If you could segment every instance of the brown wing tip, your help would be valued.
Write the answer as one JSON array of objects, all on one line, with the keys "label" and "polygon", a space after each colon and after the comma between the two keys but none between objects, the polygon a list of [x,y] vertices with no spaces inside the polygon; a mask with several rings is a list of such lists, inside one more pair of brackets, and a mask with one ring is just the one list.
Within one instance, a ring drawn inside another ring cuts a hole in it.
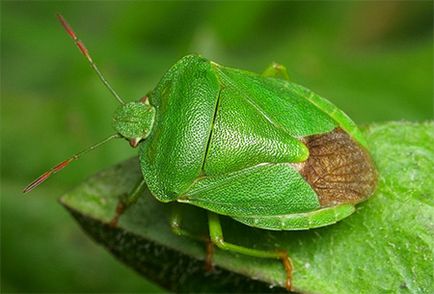
[{"label": "brown wing tip", "polygon": [[308,159],[304,164],[300,172],[303,176],[316,192],[319,198],[321,206],[323,207],[346,203],[358,203],[367,199],[374,192],[377,180],[377,176],[375,168],[369,153],[349,135],[339,127],[332,131],[324,134],[308,136],[304,138],[305,143],[309,150],[310,154]]}]

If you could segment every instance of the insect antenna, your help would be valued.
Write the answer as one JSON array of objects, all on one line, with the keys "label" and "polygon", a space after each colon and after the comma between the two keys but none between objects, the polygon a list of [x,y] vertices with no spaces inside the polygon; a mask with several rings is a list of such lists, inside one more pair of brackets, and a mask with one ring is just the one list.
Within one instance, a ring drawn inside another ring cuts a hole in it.
[{"label": "insect antenna", "polygon": [[97,74],[100,79],[106,87],[112,94],[121,104],[125,104],[124,100],[120,97],[105,78],[101,71],[100,71],[95,63],[91,57],[87,49],[82,41],[78,38],[76,34],[72,28],[67,22],[62,15],[58,14],[56,14],[56,15],[59,20],[61,24],[77,46],[81,52],[86,58],[90,64],[93,69]]},{"label": "insect antenna", "polygon": [[123,137],[119,134],[114,134],[95,144],[75,154],[71,157],[68,159],[63,161],[44,173],[25,188],[24,187],[23,193],[27,193],[31,191],[42,183],[46,180],[52,175],[60,171],[67,166],[72,162],[78,159],[83,155],[95,149],[113,139]]}]

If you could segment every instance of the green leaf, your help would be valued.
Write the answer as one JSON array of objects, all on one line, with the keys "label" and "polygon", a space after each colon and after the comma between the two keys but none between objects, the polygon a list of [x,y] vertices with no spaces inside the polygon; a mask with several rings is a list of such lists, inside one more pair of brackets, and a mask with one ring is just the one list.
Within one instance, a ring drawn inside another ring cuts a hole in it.
[{"label": "green leaf", "polygon": [[[434,199],[434,123],[391,122],[383,124],[372,125],[364,130],[375,162],[378,168],[379,180],[377,191],[371,199],[357,206],[357,211],[351,216],[335,225],[306,231],[288,232],[274,232],[247,227],[223,216],[222,223],[226,241],[256,248],[287,248],[294,263],[293,283],[296,291],[304,293],[434,293],[433,273]],[[172,205],[182,205],[185,212],[184,227],[198,235],[207,235],[206,215],[203,210],[182,204],[164,204],[158,202],[148,193],[123,215],[117,228],[110,228],[106,223],[113,217],[118,198],[129,191],[140,178],[138,160],[133,158],[94,176],[63,197],[61,201],[70,211],[87,233],[121,260],[145,276],[172,291],[185,292],[191,291],[198,292],[272,292],[281,291],[285,280],[285,273],[279,261],[247,257],[215,249],[214,261],[217,269],[208,273],[204,269],[205,244],[172,234],[167,221]]]}]

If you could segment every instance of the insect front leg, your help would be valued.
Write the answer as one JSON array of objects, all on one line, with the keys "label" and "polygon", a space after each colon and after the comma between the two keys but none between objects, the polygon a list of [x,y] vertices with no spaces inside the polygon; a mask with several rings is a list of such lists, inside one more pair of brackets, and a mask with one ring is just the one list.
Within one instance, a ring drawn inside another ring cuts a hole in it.
[{"label": "insect front leg", "polygon": [[143,192],[144,191],[146,187],[146,183],[144,179],[142,178],[134,187],[132,191],[130,193],[125,196],[120,198],[117,205],[114,217],[113,217],[109,223],[111,227],[116,227],[122,214],[142,196]]},{"label": "insect front leg", "polygon": [[273,62],[262,74],[262,76],[267,77],[277,77],[281,76],[284,80],[290,81],[289,75],[286,67],[280,64],[276,63]]},{"label": "insect front leg", "polygon": [[286,272],[287,276],[285,285],[289,292],[291,290],[292,266],[292,262],[289,257],[287,252],[283,250],[279,251],[271,251],[259,250],[245,247],[237,245],[224,241],[223,234],[219,218],[217,214],[209,212],[208,216],[209,224],[209,231],[211,240],[218,248],[250,256],[262,258],[267,258],[280,259],[282,262]]}]

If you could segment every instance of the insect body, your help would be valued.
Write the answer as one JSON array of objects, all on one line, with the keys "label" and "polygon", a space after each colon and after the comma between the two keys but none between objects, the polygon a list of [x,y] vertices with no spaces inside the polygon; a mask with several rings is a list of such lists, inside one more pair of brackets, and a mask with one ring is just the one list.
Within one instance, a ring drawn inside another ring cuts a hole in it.
[{"label": "insect body", "polygon": [[[115,129],[124,137],[130,140],[139,140],[139,155],[143,176],[153,195],[162,202],[178,201],[193,204],[214,212],[230,216],[251,226],[277,230],[307,229],[333,223],[353,212],[354,204],[363,200],[373,192],[375,175],[361,135],[354,123],[339,110],[323,99],[304,88],[293,83],[220,66],[201,57],[192,55],[183,58],[168,71],[159,84],[149,95],[147,103],[133,102],[121,107],[114,117]],[[141,135],[129,133],[136,121],[143,123],[138,131],[148,130]],[[137,116],[132,115],[132,108],[137,108]]]},{"label": "insect body", "polygon": [[[117,137],[126,138],[133,147],[139,147],[139,157],[143,178],[128,198],[121,201],[121,207],[116,218],[141,195],[141,191],[146,185],[157,199],[163,202],[179,201],[201,207],[209,211],[210,240],[220,248],[260,257],[282,259],[288,276],[286,287],[291,288],[291,263],[285,251],[265,251],[247,248],[224,241],[218,215],[225,215],[249,226],[271,230],[302,230],[329,225],[349,216],[354,210],[354,205],[368,198],[375,191],[376,173],[367,150],[367,146],[359,129],[343,112],[326,100],[303,87],[285,80],[225,67],[196,55],[189,55],[177,62],[163,77],[157,86],[144,98],[136,102],[123,103],[114,113],[113,124]],[[26,189],[31,189],[78,157],[80,153],[47,172]],[[83,45],[61,17],[62,22],[85,56],[94,64]],[[179,213],[172,219],[172,226],[178,234],[189,235],[179,227]]]}]

